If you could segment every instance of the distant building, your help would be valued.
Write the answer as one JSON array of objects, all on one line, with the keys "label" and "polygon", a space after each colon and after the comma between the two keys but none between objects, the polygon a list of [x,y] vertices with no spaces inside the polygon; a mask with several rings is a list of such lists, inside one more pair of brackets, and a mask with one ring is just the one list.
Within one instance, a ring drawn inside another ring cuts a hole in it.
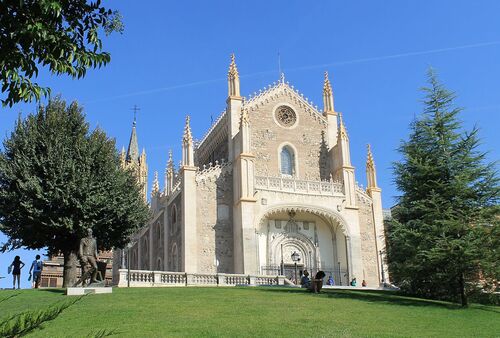
[{"label": "distant building", "polygon": [[[63,284],[63,280],[64,258],[62,255],[55,255],[57,256],[52,256],[47,260],[43,261],[43,268],[41,276],[40,287],[46,288],[49,287],[55,287],[60,288]],[[106,280],[106,285],[111,285],[112,278],[113,255],[112,251],[102,251],[98,253],[98,261],[104,261],[107,263]],[[81,274],[81,269],[78,264],[78,278]]]},{"label": "distant building", "polygon": [[[267,274],[271,275],[284,274],[291,279],[296,261],[299,268],[314,272],[321,270],[333,275],[337,284],[347,284],[350,279],[366,280],[369,286],[379,285],[383,275],[388,278],[387,267],[380,252],[384,252],[385,243],[381,191],[377,184],[374,159],[369,146],[366,161],[367,189],[358,185],[355,178],[355,169],[351,162],[349,137],[342,115],[334,109],[333,91],[326,72],[323,87],[323,111],[319,110],[282,77],[280,81],[248,98],[240,96],[240,80],[233,55],[228,74],[228,93],[226,109],[209,129],[200,142],[194,143],[188,116],[184,129],[181,166],[176,171],[171,152],[166,167],[164,188],[161,192],[157,173],[155,173],[151,199],[152,219],[133,236],[130,250],[115,250],[115,278],[118,269],[127,267],[126,258],[130,254],[130,268],[139,270],[180,271],[192,273],[237,273],[249,275]],[[122,162],[133,161],[137,167],[145,165],[145,153],[139,158],[134,122],[128,154],[122,153]]]}]

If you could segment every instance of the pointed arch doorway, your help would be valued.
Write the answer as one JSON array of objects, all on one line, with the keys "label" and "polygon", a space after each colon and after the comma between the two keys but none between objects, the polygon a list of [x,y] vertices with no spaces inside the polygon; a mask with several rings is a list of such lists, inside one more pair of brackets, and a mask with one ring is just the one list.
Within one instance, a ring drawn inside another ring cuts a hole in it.
[{"label": "pointed arch doorway", "polygon": [[292,280],[295,275],[295,263],[291,257],[294,252],[299,254],[300,259],[297,263],[297,269],[301,271],[307,269],[311,275],[322,269],[328,275],[333,275],[336,284],[346,284],[350,274],[350,256],[351,252],[349,238],[345,221],[332,211],[314,207],[285,205],[272,207],[266,210],[260,219],[258,234],[259,240],[259,261],[261,273],[271,275],[282,274]]}]

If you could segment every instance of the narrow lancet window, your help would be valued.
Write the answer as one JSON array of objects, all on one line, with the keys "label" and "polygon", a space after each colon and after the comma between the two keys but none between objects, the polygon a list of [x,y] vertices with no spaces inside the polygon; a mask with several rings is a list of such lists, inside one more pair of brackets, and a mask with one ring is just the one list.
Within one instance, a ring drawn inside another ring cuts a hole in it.
[{"label": "narrow lancet window", "polygon": [[286,175],[290,175],[290,176],[294,175],[294,155],[292,149],[289,148],[291,147],[286,146],[282,148],[281,153],[281,174]]}]

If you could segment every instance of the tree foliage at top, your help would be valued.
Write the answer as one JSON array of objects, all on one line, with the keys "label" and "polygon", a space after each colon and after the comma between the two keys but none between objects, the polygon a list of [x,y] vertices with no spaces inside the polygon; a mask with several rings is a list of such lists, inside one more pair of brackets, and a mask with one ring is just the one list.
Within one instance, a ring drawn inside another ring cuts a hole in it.
[{"label": "tree foliage at top", "polygon": [[28,102],[50,94],[50,89],[42,87],[30,80],[38,76],[38,68],[46,66],[54,75],[67,74],[75,78],[84,77],[88,68],[100,67],[110,62],[110,54],[102,51],[102,44],[99,32],[104,31],[107,35],[113,31],[123,31],[120,13],[101,7],[101,0],[90,2],[83,0],[64,1],[60,0],[2,0],[0,7],[0,73],[2,88],[5,97],[1,100],[3,104],[11,106],[20,101]]},{"label": "tree foliage at top", "polygon": [[422,89],[425,94],[423,114],[412,123],[409,139],[401,144],[399,150],[403,160],[394,164],[395,182],[402,194],[394,211],[394,219],[389,223],[387,252],[392,281],[408,293],[428,297],[461,301],[462,305],[467,306],[469,294],[490,287],[499,279],[500,236],[499,225],[500,215],[498,203],[500,195],[499,182],[494,163],[485,164],[486,154],[477,149],[480,143],[477,126],[469,132],[464,132],[458,116],[461,110],[453,105],[455,94],[444,88],[431,69],[428,75],[430,86]]},{"label": "tree foliage at top", "polygon": [[143,200],[134,173],[121,168],[119,156],[115,148],[114,140],[108,138],[102,130],[96,129],[91,132],[80,107],[75,102],[68,106],[61,99],[57,98],[44,107],[40,107],[37,113],[29,116],[24,120],[19,119],[12,134],[4,142],[4,150],[0,152],[0,230],[8,236],[9,240],[2,246],[2,251],[24,247],[32,249],[48,248],[49,254],[64,253],[66,262],[69,255],[77,252],[80,238],[85,237],[87,228],[92,228],[100,250],[123,246],[133,231],[146,222],[149,214],[147,206]]}]

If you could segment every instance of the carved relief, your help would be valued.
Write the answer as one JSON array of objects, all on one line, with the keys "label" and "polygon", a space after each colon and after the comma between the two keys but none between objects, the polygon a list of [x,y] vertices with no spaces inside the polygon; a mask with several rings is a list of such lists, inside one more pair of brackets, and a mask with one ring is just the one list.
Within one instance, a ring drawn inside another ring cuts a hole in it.
[{"label": "carved relief", "polygon": [[377,273],[378,273],[377,253],[373,221],[372,208],[366,204],[360,204],[359,212],[361,243],[361,253],[365,277],[357,279],[365,279],[369,285],[378,285]]}]

